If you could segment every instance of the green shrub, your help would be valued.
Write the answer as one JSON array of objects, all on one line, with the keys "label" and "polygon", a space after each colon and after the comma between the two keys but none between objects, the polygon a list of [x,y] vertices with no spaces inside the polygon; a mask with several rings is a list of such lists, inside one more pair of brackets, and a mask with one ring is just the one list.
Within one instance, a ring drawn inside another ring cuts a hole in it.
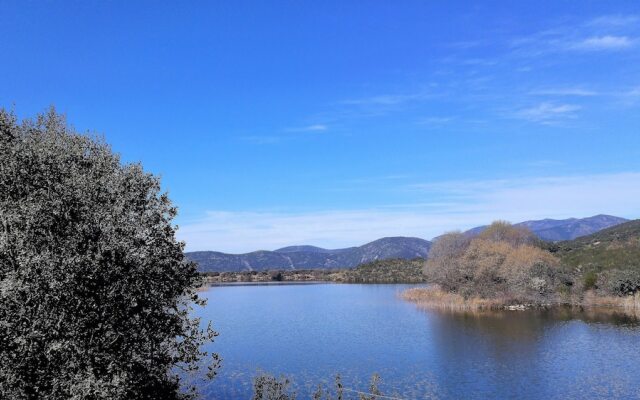
[{"label": "green shrub", "polygon": [[598,274],[594,271],[590,271],[586,273],[585,273],[583,277],[583,284],[584,290],[588,290],[597,288]]}]

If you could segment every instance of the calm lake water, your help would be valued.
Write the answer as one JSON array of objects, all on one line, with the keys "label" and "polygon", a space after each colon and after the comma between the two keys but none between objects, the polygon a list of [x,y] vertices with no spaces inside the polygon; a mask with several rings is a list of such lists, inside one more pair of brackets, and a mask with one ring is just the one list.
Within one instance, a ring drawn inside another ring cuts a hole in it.
[{"label": "calm lake water", "polygon": [[332,382],[336,373],[341,374],[345,387],[365,391],[371,375],[378,372],[382,379],[380,387],[384,394],[404,399],[490,399],[640,399],[640,324],[624,317],[564,310],[548,311],[511,311],[485,315],[451,314],[422,310],[398,298],[398,293],[412,285],[306,284],[301,285],[280,285],[216,286],[201,294],[209,304],[196,312],[205,320],[211,320],[220,335],[210,349],[219,353],[224,360],[220,375],[202,390],[208,398],[222,399],[251,398],[251,378],[261,371],[288,376],[293,382],[300,398],[307,398],[319,382]]}]

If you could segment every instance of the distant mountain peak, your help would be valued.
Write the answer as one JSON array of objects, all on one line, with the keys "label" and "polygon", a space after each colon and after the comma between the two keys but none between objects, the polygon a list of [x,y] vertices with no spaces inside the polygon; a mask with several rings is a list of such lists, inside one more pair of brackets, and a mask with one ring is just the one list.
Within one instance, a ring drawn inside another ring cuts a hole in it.
[{"label": "distant mountain peak", "polygon": [[281,248],[274,250],[274,252],[283,253],[287,253],[304,251],[313,252],[323,253],[330,252],[331,250],[309,245],[295,245],[293,246],[289,246]]}]

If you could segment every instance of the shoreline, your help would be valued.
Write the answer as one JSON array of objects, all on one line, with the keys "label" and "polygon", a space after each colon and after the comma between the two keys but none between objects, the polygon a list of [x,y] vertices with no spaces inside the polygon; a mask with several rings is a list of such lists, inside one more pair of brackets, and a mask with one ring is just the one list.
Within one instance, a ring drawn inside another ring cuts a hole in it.
[{"label": "shoreline", "polygon": [[402,259],[388,259],[369,262],[353,268],[328,268],[306,269],[291,269],[287,270],[273,269],[255,271],[200,272],[207,284],[243,282],[258,282],[262,283],[279,282],[322,282],[345,283],[406,283],[411,284],[426,283],[426,278],[422,273],[423,259],[406,260]]}]

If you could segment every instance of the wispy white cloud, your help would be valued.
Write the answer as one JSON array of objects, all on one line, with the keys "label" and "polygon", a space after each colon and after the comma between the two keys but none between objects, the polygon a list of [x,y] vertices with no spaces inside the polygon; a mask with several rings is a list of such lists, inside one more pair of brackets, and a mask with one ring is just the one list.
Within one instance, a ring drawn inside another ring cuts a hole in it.
[{"label": "wispy white cloud", "polygon": [[586,97],[597,96],[599,93],[595,91],[582,88],[578,87],[566,87],[562,88],[558,88],[540,89],[531,91],[528,93],[532,95],[555,96],[565,96]]},{"label": "wispy white cloud", "polygon": [[542,159],[543,160],[539,160],[528,162],[525,165],[529,167],[538,168],[547,168],[551,167],[556,168],[559,166],[564,165],[564,162],[556,160]]},{"label": "wispy white cloud", "polygon": [[312,244],[332,248],[359,245],[381,237],[398,235],[431,238],[451,229],[466,229],[498,219],[505,219],[515,222],[531,219],[581,217],[605,213],[631,218],[639,217],[640,209],[637,200],[640,196],[640,172],[477,181],[452,181],[412,185],[410,189],[416,194],[416,203],[355,210],[328,210],[304,213],[232,211],[211,211],[199,221],[185,224],[178,230],[178,237],[187,241],[187,250],[216,250],[230,252],[243,252],[261,249],[271,249],[294,244]]},{"label": "wispy white cloud", "polygon": [[592,19],[585,24],[588,26],[592,26],[608,28],[615,28],[624,27],[638,23],[640,20],[640,16],[636,15],[627,15],[619,14],[617,15],[606,15],[598,17]]},{"label": "wispy white cloud", "polygon": [[392,93],[381,91],[377,93],[368,95],[354,96],[350,98],[344,98],[331,103],[324,111],[317,113],[314,117],[333,124],[341,125],[358,120],[370,118],[382,118],[414,108],[419,108],[430,101],[443,96],[442,92],[438,90],[438,84],[433,82],[429,82],[412,85],[404,91],[400,91]]},{"label": "wispy white cloud", "polygon": [[[355,121],[388,118],[398,114],[411,112],[429,114],[441,109],[443,104],[453,104],[460,111],[454,121],[438,116],[424,118],[412,117],[417,125],[440,126],[446,123],[458,126],[467,122],[464,111],[480,111],[487,115],[507,115],[546,125],[556,124],[577,117],[579,108],[588,106],[579,102],[576,98],[592,98],[589,107],[603,107],[605,103],[597,101],[606,97],[624,97],[614,93],[620,89],[612,86],[614,82],[590,81],[586,77],[584,82],[573,83],[568,76],[565,87],[557,78],[567,74],[563,63],[576,61],[575,57],[587,58],[620,57],[621,62],[634,62],[640,45],[640,20],[637,15],[603,15],[592,19],[569,17],[551,23],[544,29],[533,31],[518,37],[507,34],[498,35],[490,41],[469,41],[444,44],[449,51],[435,61],[441,65],[418,82],[411,84],[404,82],[398,91],[373,90],[368,85],[369,95],[355,94],[330,104],[330,108],[315,116],[319,120],[346,126]],[[537,84],[526,95],[541,96],[539,104],[526,108],[527,103],[522,103],[522,76],[517,76],[518,81],[504,84],[515,77],[509,72],[528,72],[536,70],[540,73],[525,78]],[[487,46],[486,52],[481,53],[473,49],[479,46]],[[514,112],[514,105],[522,105],[519,111]],[[605,105],[610,106],[614,102],[608,101]],[[550,83],[543,82],[548,76]]]},{"label": "wispy white cloud", "polygon": [[409,102],[427,100],[433,98],[435,94],[428,92],[417,92],[413,93],[405,93],[387,94],[344,100],[339,103],[349,105],[376,105],[385,106],[396,105]]},{"label": "wispy white cloud", "polygon": [[418,120],[417,123],[421,125],[438,126],[440,126],[450,122],[454,120],[454,118],[452,117],[448,117],[433,116],[429,117],[425,117]]},{"label": "wispy white cloud", "polygon": [[606,35],[604,36],[597,36],[586,38],[576,42],[572,42],[567,45],[569,49],[589,51],[618,50],[621,50],[629,48],[635,45],[636,41],[626,36],[620,36]]},{"label": "wispy white cloud", "polygon": [[393,181],[407,180],[407,179],[411,178],[411,174],[402,174],[390,174],[349,179],[338,182],[350,185],[356,184],[377,185],[383,185]]},{"label": "wispy white cloud", "polygon": [[453,181],[413,185],[416,189],[428,194],[436,194],[459,204],[458,208],[467,212],[476,212],[491,214],[498,218],[502,212],[506,219],[514,221],[529,218],[536,218],[545,216],[558,218],[571,215],[582,216],[600,213],[608,213],[631,217],[637,216],[640,211],[640,206],[636,204],[634,196],[640,195],[640,172],[624,172],[620,173],[564,176],[552,176],[515,179],[501,179],[481,181]]},{"label": "wispy white cloud", "polygon": [[538,57],[556,53],[593,53],[629,50],[637,47],[640,31],[636,22],[640,20],[637,15],[606,15],[584,21],[573,19],[566,19],[562,24],[558,23],[545,29],[525,36],[510,39],[511,56]]},{"label": "wispy white cloud", "polygon": [[573,104],[559,104],[548,102],[544,102],[532,107],[523,109],[516,112],[516,116],[518,117],[532,122],[544,124],[552,124],[568,118],[576,118],[576,112],[581,109],[581,106]]},{"label": "wispy white cloud", "polygon": [[290,128],[286,129],[286,131],[291,132],[315,132],[326,131],[328,128],[328,126],[323,124],[311,124],[313,125],[309,125],[300,127]]},{"label": "wispy white cloud", "polygon": [[[621,67],[637,59],[640,46],[640,20],[637,15],[604,15],[593,19],[569,17],[550,23],[545,29],[535,30],[518,37],[508,33],[496,34],[491,40],[460,42],[444,44],[448,52],[435,60],[437,67],[427,74],[412,72],[405,74],[391,85],[387,82],[379,88],[375,82],[369,82],[363,91],[352,93],[322,106],[305,120],[314,124],[306,126],[293,126],[283,132],[321,132],[326,130],[351,135],[364,131],[361,124],[372,120],[389,121],[399,116],[414,125],[407,129],[431,130],[445,128],[462,132],[480,118],[493,121],[485,124],[485,131],[494,130],[506,119],[517,118],[544,125],[560,125],[578,117],[590,118],[590,114],[578,112],[584,107],[591,110],[620,107],[636,106],[636,97],[618,84],[621,78],[635,83],[633,72],[627,68],[617,78],[604,81],[597,77],[587,68],[580,76],[580,81],[574,81],[570,73],[573,62],[618,57]],[[474,51],[477,46],[487,47],[482,52]],[[449,115],[451,109],[456,111],[453,117]],[[535,71],[524,76],[519,73]]]},{"label": "wispy white cloud", "polygon": [[459,61],[460,64],[470,66],[493,66],[497,64],[498,64],[498,60],[494,59],[480,58],[467,58]]},{"label": "wispy white cloud", "polygon": [[479,47],[484,46],[487,44],[485,41],[477,40],[473,40],[469,41],[459,41],[446,44],[446,46],[451,48],[458,49],[466,50]]},{"label": "wispy white cloud", "polygon": [[624,93],[625,96],[630,96],[635,97],[640,96],[640,86],[638,87],[636,87]]},{"label": "wispy white cloud", "polygon": [[294,128],[283,129],[280,134],[272,135],[256,135],[240,136],[239,140],[250,144],[259,145],[263,145],[279,143],[285,141],[294,139],[299,136],[292,134],[295,132],[320,132],[328,130],[328,126],[321,124],[315,124]]}]

